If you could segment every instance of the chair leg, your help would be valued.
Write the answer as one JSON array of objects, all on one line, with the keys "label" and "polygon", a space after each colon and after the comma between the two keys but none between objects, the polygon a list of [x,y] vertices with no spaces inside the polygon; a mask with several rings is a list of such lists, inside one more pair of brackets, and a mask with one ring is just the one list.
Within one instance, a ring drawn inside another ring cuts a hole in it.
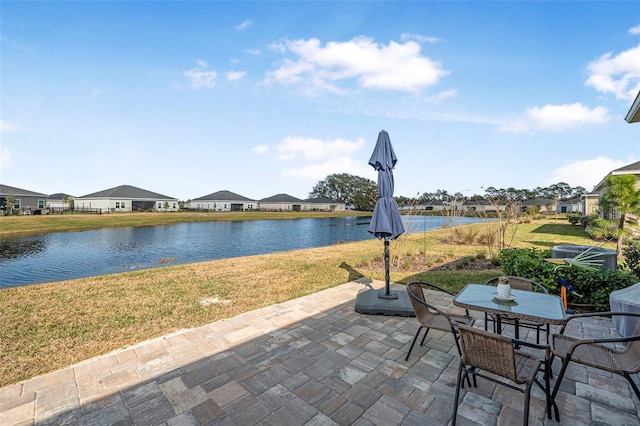
[{"label": "chair leg", "polygon": [[630,375],[627,373],[625,373],[624,376],[629,382],[636,395],[636,396],[640,401],[640,392],[637,386]]},{"label": "chair leg", "polygon": [[552,395],[552,398],[554,401],[558,391],[567,367],[571,359],[571,354],[567,354],[565,360],[564,358],[563,363],[555,384],[554,387]]},{"label": "chair leg", "polygon": [[529,410],[530,400],[531,384],[527,382],[524,399],[525,398],[524,412],[523,415],[523,426],[528,426]]},{"label": "chair leg", "polygon": [[410,354],[418,338],[420,332],[423,327],[424,326],[419,326],[411,345],[409,350],[405,359],[405,361],[408,361]]},{"label": "chair leg", "polygon": [[423,346],[427,336],[430,329],[428,328],[427,328],[423,337],[421,341],[420,346]]},{"label": "chair leg", "polygon": [[463,363],[460,359],[459,364],[457,380],[455,395],[454,400],[454,404],[452,416],[452,426],[456,426],[457,417],[457,413],[459,398],[460,390],[462,383],[462,377]]}]

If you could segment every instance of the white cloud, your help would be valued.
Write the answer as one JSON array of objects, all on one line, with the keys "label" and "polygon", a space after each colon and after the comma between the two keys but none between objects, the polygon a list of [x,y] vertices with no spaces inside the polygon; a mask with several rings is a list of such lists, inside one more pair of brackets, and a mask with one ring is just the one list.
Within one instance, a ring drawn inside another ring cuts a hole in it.
[{"label": "white cloud", "polygon": [[24,130],[22,126],[16,123],[11,123],[0,119],[0,133],[16,132],[20,132]]},{"label": "white cloud", "polygon": [[542,107],[537,107],[529,108],[526,112],[526,116],[502,125],[498,130],[502,132],[520,133],[537,130],[552,132],[558,132],[589,124],[600,124],[609,121],[608,110],[603,107],[597,107],[590,109],[579,103],[574,104],[554,105],[546,105]]},{"label": "white cloud", "polygon": [[214,87],[217,76],[217,71],[208,71],[208,65],[205,61],[199,60],[196,62],[198,66],[191,70],[189,70],[184,73],[186,77],[188,77],[191,82],[191,86],[195,89],[204,88],[209,88]]},{"label": "white cloud", "polygon": [[241,71],[232,71],[226,73],[226,77],[228,81],[236,81],[242,79],[246,74],[246,72],[245,71],[239,72]]},{"label": "white cloud", "polygon": [[427,97],[424,99],[428,102],[433,103],[439,103],[446,99],[451,98],[455,98],[459,95],[458,94],[457,90],[453,89],[443,91]]},{"label": "white cloud", "polygon": [[594,159],[573,162],[564,165],[554,171],[552,175],[546,180],[546,184],[552,184],[560,182],[565,182],[572,186],[582,186],[590,192],[608,173],[627,164],[627,161],[616,160],[601,156]]},{"label": "white cloud", "polygon": [[355,141],[351,141],[344,139],[337,139],[330,141],[326,141],[319,139],[288,136],[276,147],[278,154],[278,158],[284,161],[294,159],[319,160],[325,158],[335,158],[344,155],[350,155],[358,151],[364,147],[365,143],[364,139],[360,138]]},{"label": "white cloud", "polygon": [[429,37],[418,34],[409,33],[407,32],[408,33],[403,33],[400,37],[402,41],[413,40],[422,43],[435,43],[441,41],[441,39],[434,37]]},{"label": "white cloud", "polygon": [[248,19],[239,24],[234,28],[238,31],[243,31],[250,27],[253,23],[251,20]]},{"label": "white cloud", "polygon": [[245,52],[251,55],[257,56],[262,54],[261,50],[259,49],[249,49],[245,50]]},{"label": "white cloud", "polygon": [[372,179],[376,178],[373,169],[364,162],[360,160],[356,160],[347,156],[338,156],[338,157],[322,162],[299,167],[294,167],[283,170],[282,175],[285,176],[302,178],[312,180],[318,180],[326,178],[329,175],[337,173],[347,173]]},{"label": "white cloud", "polygon": [[628,30],[628,33],[634,35],[640,35],[640,25],[633,27]]},{"label": "white cloud", "polygon": [[9,149],[6,147],[2,147],[0,150],[0,167],[4,169],[6,169],[12,166],[13,165],[11,155]]},{"label": "white cloud", "polygon": [[260,153],[261,154],[266,153],[269,149],[270,148],[266,145],[262,144],[256,146],[251,149],[252,152]]},{"label": "white cloud", "polygon": [[605,93],[612,93],[616,98],[624,100],[633,100],[640,89],[640,45],[615,55],[609,52],[588,64],[587,69],[589,76],[585,84],[594,88],[600,92]]},{"label": "white cloud", "polygon": [[367,37],[358,37],[346,42],[329,42],[323,47],[318,39],[287,41],[283,43],[275,43],[270,46],[271,50],[280,53],[291,53],[294,59],[285,58],[276,70],[267,74],[266,83],[276,82],[283,84],[306,83],[308,92],[321,91],[328,91],[341,94],[346,88],[339,85],[355,84],[358,88],[415,92],[438,83],[441,77],[449,73],[442,68],[441,63],[421,55],[421,45],[414,41],[399,43],[392,41],[387,45],[379,44]]}]

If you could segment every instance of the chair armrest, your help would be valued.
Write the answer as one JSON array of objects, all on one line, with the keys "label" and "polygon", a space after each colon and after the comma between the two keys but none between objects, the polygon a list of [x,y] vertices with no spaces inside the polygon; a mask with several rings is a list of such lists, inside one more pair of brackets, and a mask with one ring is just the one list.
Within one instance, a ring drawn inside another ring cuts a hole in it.
[{"label": "chair armrest", "polygon": [[640,335],[635,335],[637,336],[623,337],[618,338],[596,339],[582,340],[578,340],[571,344],[567,352],[568,354],[572,355],[578,346],[585,345],[585,344],[589,345],[593,344],[612,343],[626,343],[634,341],[640,341]]},{"label": "chair armrest", "polygon": [[429,282],[417,281],[413,281],[406,285],[408,285],[413,283],[417,283],[421,285],[421,286],[425,286],[425,285],[448,294],[455,297],[456,294],[449,290],[443,288],[434,284],[428,283]]},{"label": "chair armrest", "polygon": [[629,316],[640,317],[640,313],[622,312],[609,311],[607,312],[593,312],[578,314],[573,314],[566,317],[566,320],[561,329],[559,334],[563,334],[566,327],[571,320],[579,318],[599,316]]},{"label": "chair armrest", "polygon": [[[417,283],[423,286],[427,286],[437,290],[445,293],[455,298],[456,294],[451,291],[431,283],[420,281],[413,281],[406,285],[408,285],[413,283]],[[470,316],[469,310],[465,308],[465,315]],[[437,309],[439,313],[443,312]],[[445,315],[447,314],[442,314]]]}]

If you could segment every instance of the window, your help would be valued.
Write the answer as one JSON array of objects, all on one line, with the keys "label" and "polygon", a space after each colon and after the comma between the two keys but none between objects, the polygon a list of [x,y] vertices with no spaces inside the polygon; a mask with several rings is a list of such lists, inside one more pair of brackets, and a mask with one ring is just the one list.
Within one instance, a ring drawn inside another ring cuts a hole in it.
[{"label": "window", "polygon": [[176,203],[173,203],[173,209],[177,208],[176,207]]},{"label": "window", "polygon": [[19,199],[14,199],[14,204],[13,208],[16,209],[20,209],[21,207],[21,200]]},{"label": "window", "polygon": [[115,204],[115,208],[118,209],[120,208],[120,202],[117,202],[116,200]]},{"label": "window", "polygon": [[160,209],[162,208],[162,203],[160,202],[158,202],[157,208]]},{"label": "window", "polygon": [[121,208],[124,209],[125,207],[125,202],[123,202],[125,201],[121,202]]},{"label": "window", "polygon": [[40,209],[44,209],[45,207],[45,200],[43,199],[39,199],[38,202],[38,208]]}]

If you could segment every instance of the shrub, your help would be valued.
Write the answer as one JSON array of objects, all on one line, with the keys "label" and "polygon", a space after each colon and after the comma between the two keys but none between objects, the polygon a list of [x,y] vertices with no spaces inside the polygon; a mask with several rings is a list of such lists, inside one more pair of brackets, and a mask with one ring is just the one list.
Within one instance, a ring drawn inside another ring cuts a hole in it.
[{"label": "shrub", "polygon": [[596,218],[591,221],[591,226],[587,233],[593,238],[599,240],[611,240],[617,238],[618,224],[614,221],[600,218]]},{"label": "shrub", "polygon": [[579,214],[574,213],[570,213],[566,215],[567,219],[572,225],[576,225],[580,223],[581,223],[581,215]]},{"label": "shrub", "polygon": [[592,221],[596,218],[596,216],[590,215],[580,216],[580,222],[583,228],[584,229],[585,229],[590,226],[591,226]]},{"label": "shrub", "polygon": [[628,240],[623,249],[623,254],[625,258],[626,264],[629,269],[636,277],[640,277],[640,241]]},{"label": "shrub", "polygon": [[[572,296],[572,301],[579,304],[593,305],[593,310],[600,311],[609,311],[609,294],[613,291],[630,286],[637,281],[637,277],[622,271],[612,271],[607,269],[592,271],[575,267],[560,269],[559,273],[565,278],[571,282],[574,288],[582,297]],[[544,285],[551,294],[561,294],[554,272],[556,265],[543,260],[552,256],[550,250],[534,249],[505,249],[500,252],[500,258],[503,274],[519,276],[531,279]]]}]

